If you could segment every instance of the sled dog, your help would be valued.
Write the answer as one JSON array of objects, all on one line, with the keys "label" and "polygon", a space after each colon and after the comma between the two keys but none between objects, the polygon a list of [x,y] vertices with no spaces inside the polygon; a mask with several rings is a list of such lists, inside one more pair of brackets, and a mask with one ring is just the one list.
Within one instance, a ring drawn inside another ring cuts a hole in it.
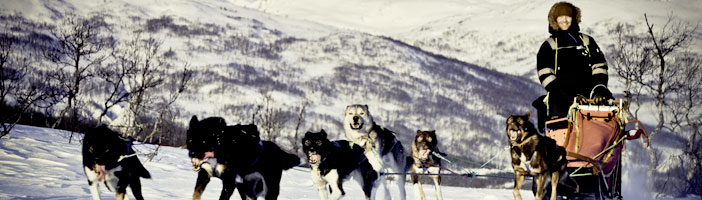
[{"label": "sled dog", "polygon": [[[410,170],[413,175],[411,175],[411,181],[414,187],[414,193],[415,199],[425,199],[425,194],[422,188],[422,185],[417,174],[439,174],[441,170],[441,161],[437,154],[441,155],[439,151],[437,151],[437,137],[434,130],[426,131],[417,130],[417,133],[412,142],[411,149],[412,164]],[[440,186],[441,178],[437,175],[429,175],[434,182],[436,199],[442,199],[442,195]]]},{"label": "sled dog", "polygon": [[[187,145],[194,171],[198,171],[198,176],[192,199],[200,199],[202,193],[212,176],[222,179],[223,187],[220,199],[229,199],[233,192],[237,188],[242,199],[278,199],[282,171],[289,169],[300,164],[299,157],[285,152],[272,142],[261,140],[256,125],[244,125],[226,126],[224,119],[217,117],[211,117],[199,121],[196,116],[192,117],[187,134]],[[242,183],[236,183],[238,178]]]},{"label": "sled dog", "polygon": [[551,200],[556,200],[557,188],[561,175],[565,175],[565,171],[567,162],[565,149],[558,146],[554,140],[545,136],[540,135],[536,130],[534,126],[529,120],[529,112],[525,115],[517,116],[510,116],[506,122],[506,132],[509,139],[510,147],[510,151],[515,177],[515,184],[513,194],[516,199],[521,199],[520,188],[524,182],[525,176],[533,176],[536,190],[535,199],[543,199],[547,179],[551,179]]},{"label": "sled dog", "polygon": [[[327,134],[323,129],[319,132],[307,132],[302,140],[303,150],[308,159],[308,161],[312,168],[311,175],[312,179],[318,190],[320,198],[324,200],[329,199],[336,200],[345,194],[342,185],[351,175],[359,183],[364,193],[366,199],[374,199],[371,194],[379,174],[373,169],[365,155],[363,149],[359,146],[344,140],[331,141],[327,139]],[[331,196],[325,187],[329,185]]]},{"label": "sled dog", "polygon": [[83,141],[82,151],[84,171],[87,177],[90,188],[91,195],[94,200],[99,200],[100,198],[98,182],[103,182],[110,191],[116,192],[116,199],[120,200],[124,199],[128,199],[126,193],[127,185],[131,188],[132,192],[136,199],[142,200],[142,198],[140,178],[150,178],[150,174],[143,166],[136,156],[134,151],[131,147],[131,138],[127,139],[120,137],[118,133],[111,130],[104,124],[98,127],[88,130],[85,134]]},{"label": "sled dog", "polygon": [[[405,173],[408,167],[404,147],[398,139],[395,133],[378,125],[374,122],[367,105],[354,104],[347,106],[344,112],[344,119],[343,124],[346,138],[350,141],[360,146],[364,149],[364,153],[375,170],[381,173]],[[404,175],[389,175],[387,176],[380,176],[379,181],[383,186],[386,192],[385,199],[390,199],[390,195],[388,191],[388,181],[395,179],[400,195],[400,199],[405,199],[406,193],[404,187],[406,179]],[[381,183],[387,180],[385,184]]]}]

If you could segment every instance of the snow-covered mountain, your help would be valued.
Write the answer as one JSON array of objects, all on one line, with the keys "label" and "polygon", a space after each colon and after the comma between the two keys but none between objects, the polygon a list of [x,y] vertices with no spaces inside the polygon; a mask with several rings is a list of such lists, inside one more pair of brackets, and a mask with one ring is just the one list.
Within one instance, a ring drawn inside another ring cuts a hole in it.
[{"label": "snow-covered mountain", "polygon": [[[70,13],[86,14],[99,12],[107,16],[106,21],[116,26],[113,34],[120,39],[128,38],[134,30],[144,30],[163,39],[166,47],[174,50],[177,57],[191,63],[196,73],[189,91],[177,103],[183,108],[181,121],[186,122],[190,116],[223,116],[229,123],[250,123],[250,116],[267,94],[288,120],[294,117],[302,104],[310,103],[301,131],[326,129],[336,138],[343,138],[340,125],[343,109],[350,104],[368,104],[377,122],[395,131],[407,145],[417,129],[436,129],[447,152],[453,154],[472,152],[465,156],[481,160],[486,158],[477,149],[484,151],[496,150],[504,146],[501,124],[508,115],[530,111],[530,101],[543,92],[539,85],[529,79],[500,72],[427,51],[392,37],[376,35],[288,17],[273,15],[227,2],[213,1],[108,1],[104,2],[82,1],[31,1],[10,3],[10,7],[31,20],[53,22]],[[294,124],[288,123],[282,133],[292,133]]]}]

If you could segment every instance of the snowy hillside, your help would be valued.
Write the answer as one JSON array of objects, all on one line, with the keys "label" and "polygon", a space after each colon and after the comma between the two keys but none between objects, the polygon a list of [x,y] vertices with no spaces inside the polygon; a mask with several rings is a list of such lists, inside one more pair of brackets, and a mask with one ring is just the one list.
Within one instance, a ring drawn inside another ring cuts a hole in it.
[{"label": "snowy hillside", "polygon": [[[250,117],[268,96],[274,107],[281,110],[284,121],[294,121],[300,106],[307,102],[309,106],[300,131],[326,129],[335,138],[341,138],[341,116],[346,104],[368,104],[378,123],[398,133],[406,144],[417,129],[434,129],[439,133],[444,151],[453,154],[471,153],[465,155],[477,160],[488,159],[484,154],[469,150],[496,151],[506,145],[500,125],[508,115],[530,111],[530,100],[542,93],[541,87],[530,79],[502,73],[438,54],[428,52],[394,38],[341,29],[308,21],[267,14],[225,2],[211,1],[111,1],[97,3],[92,1],[76,1],[56,2],[32,1],[28,2],[12,2],[8,6],[29,19],[52,22],[69,13],[84,13],[103,12],[107,17],[107,22],[121,28],[113,29],[117,38],[128,39],[131,31],[143,30],[162,38],[166,47],[174,50],[179,59],[190,63],[196,68],[193,84],[178,103],[182,108],[178,120],[185,123],[190,116],[222,116],[230,123],[251,123]],[[288,122],[282,130],[283,138],[294,132],[294,124]],[[290,145],[298,140],[282,140],[283,145]],[[119,112],[121,108],[114,108],[112,112]]]}]

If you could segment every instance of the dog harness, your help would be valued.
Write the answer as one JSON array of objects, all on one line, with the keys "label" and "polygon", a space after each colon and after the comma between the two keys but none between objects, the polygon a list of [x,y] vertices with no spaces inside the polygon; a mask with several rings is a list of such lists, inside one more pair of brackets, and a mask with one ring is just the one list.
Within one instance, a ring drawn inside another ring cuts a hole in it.
[{"label": "dog harness", "polygon": [[[524,168],[527,172],[527,173],[531,173],[531,169],[530,165],[537,152],[535,148],[534,151],[527,161],[527,159],[523,159],[524,154],[520,150],[520,167]],[[530,136],[520,143],[518,144],[513,144],[512,147],[516,147],[521,150],[523,145],[534,138],[534,137],[538,137],[538,135],[533,135],[531,136]]]},{"label": "dog harness", "polygon": [[531,170],[530,165],[532,160],[535,156],[537,152],[538,151],[534,151],[534,152],[531,157],[527,160],[521,159],[521,156],[520,159],[521,160],[523,165],[524,165],[523,168],[525,168],[527,172],[527,173],[531,173]]},{"label": "dog harness", "polygon": [[396,133],[390,130],[386,129],[382,126],[378,125],[375,126],[378,126],[381,130],[383,132],[388,132],[390,133],[394,136],[391,147],[387,149],[387,151],[386,152],[384,148],[383,150],[381,155],[382,155],[386,154],[390,152],[394,149],[398,142]]}]

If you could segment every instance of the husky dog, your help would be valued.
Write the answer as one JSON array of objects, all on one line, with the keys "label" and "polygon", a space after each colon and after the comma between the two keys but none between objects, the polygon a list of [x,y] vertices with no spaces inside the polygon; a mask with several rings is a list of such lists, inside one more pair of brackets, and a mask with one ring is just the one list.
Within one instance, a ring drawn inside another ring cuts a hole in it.
[{"label": "husky dog", "polygon": [[[398,139],[395,133],[380,126],[374,123],[373,119],[369,112],[368,105],[353,104],[346,107],[344,114],[344,120],[343,124],[346,138],[350,141],[360,146],[364,149],[364,153],[375,170],[379,172],[392,173],[403,173],[407,171],[407,158],[404,152],[404,147]],[[388,183],[391,179],[395,179],[400,193],[400,199],[405,199],[406,192],[404,187],[406,179],[404,175],[391,175],[389,176],[381,176],[379,179],[380,183],[387,179]],[[383,184],[386,194],[384,199],[390,199],[390,195],[388,191],[387,183]]]},{"label": "husky dog", "polygon": [[[378,177],[378,173],[372,168],[365,155],[363,149],[359,146],[344,140],[331,141],[327,139],[327,134],[323,129],[319,132],[307,132],[302,140],[304,153],[308,156],[308,161],[312,168],[311,175],[313,181],[317,187],[321,199],[324,200],[330,199],[334,200],[338,199],[345,194],[342,184],[350,175],[354,176],[354,179],[359,182],[364,192],[366,199],[373,199],[371,191],[375,189],[374,185]],[[331,197],[329,197],[326,187],[328,183],[331,191]]]},{"label": "husky dog", "polygon": [[555,200],[557,193],[557,186],[560,179],[561,175],[565,175],[565,171],[567,163],[565,149],[558,146],[554,140],[545,136],[540,135],[536,130],[534,126],[529,120],[529,114],[527,111],[526,115],[516,116],[510,116],[506,122],[506,131],[509,139],[511,150],[510,150],[515,177],[514,195],[515,199],[521,199],[520,188],[524,182],[525,176],[534,176],[535,198],[541,200],[544,196],[544,192],[547,178],[551,178],[551,200]]},{"label": "husky dog", "polygon": [[[237,188],[242,199],[277,199],[279,192],[279,185],[283,170],[289,169],[300,164],[300,157],[284,152],[273,142],[261,140],[256,125],[244,125],[226,126],[224,119],[217,117],[208,118],[198,121],[197,117],[193,116],[187,134],[187,140],[189,155],[195,171],[199,171],[193,198],[198,200],[212,176],[220,178],[223,184],[220,199],[229,199],[233,192]],[[237,177],[241,179],[241,184],[237,185]]]},{"label": "husky dog", "polygon": [[[415,191],[414,193],[415,199],[425,199],[425,195],[420,181],[418,175],[415,173],[423,174],[421,173],[439,174],[441,169],[441,161],[437,154],[441,154],[437,149],[437,137],[434,130],[426,131],[417,130],[417,133],[412,142],[411,150],[412,164],[409,171],[415,175],[411,175],[411,181],[414,186]],[[438,200],[442,199],[442,195],[440,186],[441,178],[437,175],[430,175],[434,183],[436,192],[435,195]]]},{"label": "husky dog", "polygon": [[100,200],[98,183],[103,181],[109,190],[116,192],[116,200],[128,199],[125,191],[128,185],[131,189],[136,199],[142,200],[140,177],[143,178],[150,178],[150,174],[143,166],[136,156],[133,156],[134,151],[131,147],[131,139],[124,139],[120,137],[118,133],[111,130],[105,124],[87,131],[84,136],[82,150],[84,171],[87,177],[93,200]]}]

